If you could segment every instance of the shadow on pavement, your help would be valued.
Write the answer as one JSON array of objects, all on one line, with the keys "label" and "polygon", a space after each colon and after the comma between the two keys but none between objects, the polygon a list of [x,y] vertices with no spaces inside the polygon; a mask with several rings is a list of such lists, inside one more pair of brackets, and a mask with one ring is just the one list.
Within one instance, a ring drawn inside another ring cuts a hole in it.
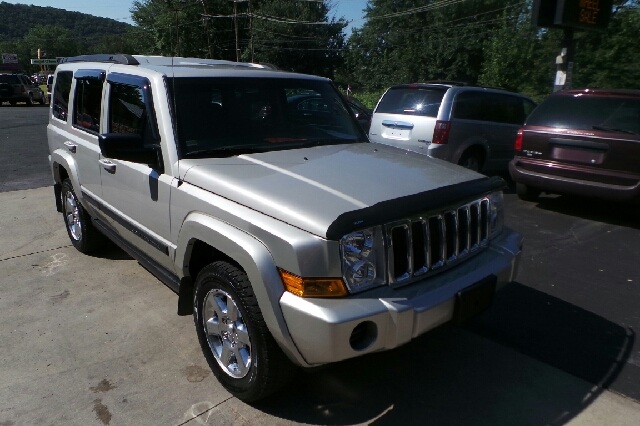
[{"label": "shadow on pavement", "polygon": [[[259,404],[255,407],[274,416],[303,423],[344,425],[364,422],[376,425],[484,425],[565,424],[588,406],[603,390],[590,383],[606,385],[615,379],[629,355],[635,336],[621,327],[587,311],[535,290],[513,283],[499,294],[494,307],[462,328],[446,325],[398,349],[354,359],[331,365],[312,374],[302,374],[291,386]],[[586,377],[591,383],[583,381],[492,341],[496,341],[568,372]]]},{"label": "shadow on pavement", "polygon": [[538,200],[537,207],[544,210],[560,213],[589,220],[637,229],[640,229],[640,204],[620,203],[610,201],[570,196],[566,195],[562,196],[546,196],[542,195]]}]

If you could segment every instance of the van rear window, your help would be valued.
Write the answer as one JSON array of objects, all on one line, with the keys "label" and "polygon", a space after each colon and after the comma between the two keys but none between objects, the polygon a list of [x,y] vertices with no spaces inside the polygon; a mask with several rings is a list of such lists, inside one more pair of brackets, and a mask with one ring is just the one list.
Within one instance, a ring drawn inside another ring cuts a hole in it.
[{"label": "van rear window", "polygon": [[0,75],[0,84],[20,84],[20,81],[16,75],[10,75],[4,74],[6,75]]},{"label": "van rear window", "polygon": [[385,94],[379,104],[375,112],[378,113],[385,113],[437,117],[441,102],[447,89],[425,88],[413,88],[403,87],[389,89]]},{"label": "van rear window", "polygon": [[640,133],[640,98],[626,97],[565,96],[567,95],[549,97],[534,110],[527,120],[527,125],[586,130],[593,130],[594,126],[625,130],[635,133]]}]

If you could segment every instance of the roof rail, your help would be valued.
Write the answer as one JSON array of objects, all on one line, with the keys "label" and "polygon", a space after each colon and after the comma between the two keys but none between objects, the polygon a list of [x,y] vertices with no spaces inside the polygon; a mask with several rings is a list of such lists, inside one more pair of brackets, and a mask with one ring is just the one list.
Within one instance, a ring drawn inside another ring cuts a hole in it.
[{"label": "roof rail", "polygon": [[431,81],[426,81],[422,83],[425,84],[440,84],[456,86],[466,86],[469,84],[465,82],[454,81],[448,80],[429,80]]},{"label": "roof rail", "polygon": [[124,54],[94,54],[90,55],[83,55],[72,57],[62,58],[59,63],[86,62],[105,62],[122,64],[127,65],[139,65],[139,63],[132,55]]}]

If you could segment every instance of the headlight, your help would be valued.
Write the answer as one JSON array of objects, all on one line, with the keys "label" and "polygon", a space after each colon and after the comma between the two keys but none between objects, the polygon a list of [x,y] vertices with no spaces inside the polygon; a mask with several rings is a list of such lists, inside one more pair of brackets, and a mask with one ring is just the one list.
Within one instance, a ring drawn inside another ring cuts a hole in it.
[{"label": "headlight", "polygon": [[490,203],[489,221],[490,235],[490,239],[496,236],[503,230],[504,216],[504,206],[503,191],[498,191],[489,194],[488,196]]},{"label": "headlight", "polygon": [[353,232],[342,237],[340,241],[340,246],[342,258],[342,266],[343,278],[350,292],[354,293],[375,286],[384,284],[384,276],[383,263],[384,259],[383,246],[382,231],[381,227],[373,227]]}]

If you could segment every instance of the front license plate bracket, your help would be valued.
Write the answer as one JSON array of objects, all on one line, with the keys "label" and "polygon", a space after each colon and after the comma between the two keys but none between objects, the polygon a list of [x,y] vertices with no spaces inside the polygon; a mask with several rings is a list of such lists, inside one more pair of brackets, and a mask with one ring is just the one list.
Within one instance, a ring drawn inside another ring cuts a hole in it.
[{"label": "front license plate bracket", "polygon": [[456,298],[453,319],[453,323],[460,324],[488,309],[492,304],[498,278],[494,275],[490,275],[466,288],[460,291],[456,294]]}]

